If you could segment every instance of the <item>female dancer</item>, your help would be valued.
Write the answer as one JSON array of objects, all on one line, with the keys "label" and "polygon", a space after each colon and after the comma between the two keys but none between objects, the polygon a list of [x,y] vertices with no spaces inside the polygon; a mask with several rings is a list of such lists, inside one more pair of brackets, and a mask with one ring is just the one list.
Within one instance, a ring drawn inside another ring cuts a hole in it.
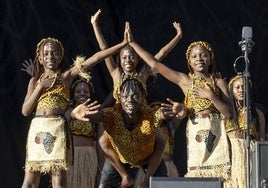
[{"label": "female dancer", "polygon": [[157,60],[134,41],[131,33],[128,33],[128,39],[129,43],[144,61],[154,69],[166,78],[180,87],[185,95],[185,104],[188,109],[187,136],[188,159],[187,160],[188,171],[186,175],[188,177],[222,177],[226,184],[230,176],[230,169],[231,165],[229,147],[225,130],[225,120],[233,118],[233,111],[226,82],[222,79],[215,76],[216,74],[215,57],[211,47],[207,42],[201,41],[194,42],[189,45],[186,53],[186,57],[190,71],[189,75],[171,69]]},{"label": "female dancer", "polygon": [[70,87],[73,80],[79,74],[83,74],[89,69],[106,57],[115,53],[127,44],[126,37],[125,34],[124,40],[120,43],[108,49],[96,53],[92,56],[85,60],[81,57],[77,64],[66,71],[62,69],[65,61],[64,56],[64,49],[62,43],[58,40],[54,38],[44,38],[37,44],[36,55],[34,62],[35,66],[34,75],[29,82],[26,96],[22,108],[22,115],[27,116],[34,112],[35,116],[32,120],[28,134],[26,151],[25,174],[24,181],[22,187],[38,187],[42,173],[51,173],[52,185],[54,187],[66,187],[66,169],[68,168],[69,162],[68,157],[70,157],[71,147],[71,138],[68,132],[64,115],[69,104],[70,96]]},{"label": "female dancer", "polygon": [[75,187],[84,188],[91,187],[93,188],[98,185],[98,158],[101,154],[98,149],[96,142],[99,136],[98,127],[96,123],[90,122],[81,121],[71,118],[70,114],[74,107],[85,102],[88,98],[93,99],[94,90],[93,85],[89,76],[85,78],[79,77],[75,79],[71,87],[71,95],[72,105],[65,114],[65,116],[68,122],[70,130],[72,134],[74,150],[74,163],[72,167],[67,171],[67,187],[71,188]]},{"label": "female dancer", "polygon": [[[155,72],[148,66],[140,61],[140,58],[131,46],[127,45],[120,50],[119,58],[119,62],[114,61],[113,57],[111,55],[105,59],[106,65],[111,76],[112,77],[114,86],[113,91],[113,96],[117,101],[118,97],[118,91],[121,84],[124,79],[130,77],[136,78],[146,84],[147,78],[152,75],[155,75]],[[173,25],[176,30],[176,34],[172,40],[167,44],[154,56],[157,60],[161,61],[176,45],[182,36],[180,25],[174,21]],[[98,20],[101,13],[100,8],[95,14],[95,15],[91,17],[91,21],[97,41],[101,50],[105,49],[108,47],[106,42],[102,34],[98,24]]]},{"label": "female dancer", "polygon": [[[244,105],[244,81],[242,75],[235,75],[229,82],[229,86],[230,96],[233,102],[235,109],[235,114],[237,123],[227,124],[226,127],[226,131],[230,140],[232,151],[232,177],[231,175],[232,183],[233,188],[247,187],[247,180],[246,176],[247,168],[247,158],[245,132],[246,128],[245,121],[245,113],[246,109]],[[252,151],[254,142],[257,141],[265,141],[265,118],[263,112],[255,106],[251,98],[250,97],[251,102],[250,103],[249,123],[249,127],[251,139],[251,148],[250,152],[254,151]],[[250,161],[252,165],[252,153],[250,153],[251,157]],[[250,86],[250,90],[252,87],[252,82],[249,82]]]}]

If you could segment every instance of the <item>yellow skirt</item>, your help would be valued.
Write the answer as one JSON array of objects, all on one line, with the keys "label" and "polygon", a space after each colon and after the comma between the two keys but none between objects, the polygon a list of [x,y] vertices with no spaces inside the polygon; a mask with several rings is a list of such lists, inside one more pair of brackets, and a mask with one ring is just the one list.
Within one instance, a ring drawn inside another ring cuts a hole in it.
[{"label": "yellow skirt", "polygon": [[[246,141],[245,139],[237,138],[230,138],[231,145],[232,151],[232,169],[231,176],[232,188],[246,188],[247,186],[247,158],[246,145]],[[254,141],[251,140],[250,145],[250,166],[251,168],[252,166],[253,155],[254,151],[253,152],[254,145]],[[251,173],[252,167],[250,170]]]},{"label": "yellow skirt", "polygon": [[26,147],[26,155],[25,170],[33,172],[47,173],[54,170],[67,170],[72,160],[72,155],[71,138],[67,128],[65,119],[59,116],[54,118],[36,117],[31,121],[30,129],[29,129]]},{"label": "yellow skirt", "polygon": [[188,120],[187,125],[186,133],[187,139],[187,165],[188,171],[185,177],[221,177],[225,181],[230,180],[231,168],[231,155],[230,146],[225,132],[224,121],[217,113],[214,117],[213,113],[210,117],[196,117]]},{"label": "yellow skirt", "polygon": [[67,188],[92,188],[96,187],[95,183],[97,183],[96,180],[98,167],[98,163],[96,150],[94,147],[88,146],[78,146],[74,147],[74,163],[72,167],[67,171]]}]

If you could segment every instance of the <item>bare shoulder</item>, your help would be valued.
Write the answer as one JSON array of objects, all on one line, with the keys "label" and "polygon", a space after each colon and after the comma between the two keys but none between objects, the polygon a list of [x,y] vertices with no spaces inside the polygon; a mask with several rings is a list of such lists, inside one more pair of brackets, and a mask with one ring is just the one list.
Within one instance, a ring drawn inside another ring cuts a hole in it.
[{"label": "bare shoulder", "polygon": [[228,85],[225,79],[219,78],[217,78],[216,81],[216,85],[221,91],[224,95],[225,96],[229,96],[229,92]]},{"label": "bare shoulder", "polygon": [[179,85],[182,89],[186,91],[187,90],[188,90],[189,85],[192,81],[192,80],[189,75],[186,74],[182,72],[177,72],[179,71],[175,72],[176,77],[177,81],[177,85]]},{"label": "bare shoulder", "polygon": [[70,86],[72,83],[74,79],[75,78],[79,75],[72,72],[76,70],[72,70],[72,68],[69,69],[68,70],[64,72],[60,75],[63,82],[68,86]]},{"label": "bare shoulder", "polygon": [[222,90],[226,90],[228,88],[226,80],[222,78],[216,78],[215,83],[216,81],[216,86],[218,87]]},{"label": "bare shoulder", "polygon": [[222,78],[216,78],[215,81],[216,79],[216,84],[220,86],[220,85],[227,86],[227,84],[226,79]]}]

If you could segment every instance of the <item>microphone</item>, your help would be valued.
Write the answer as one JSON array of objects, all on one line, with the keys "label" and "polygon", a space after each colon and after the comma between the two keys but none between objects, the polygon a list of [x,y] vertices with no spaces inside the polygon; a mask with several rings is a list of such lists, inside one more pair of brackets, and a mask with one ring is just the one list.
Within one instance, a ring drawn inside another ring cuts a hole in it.
[{"label": "microphone", "polygon": [[252,50],[252,48],[255,44],[253,40],[252,39],[252,27],[244,26],[242,29],[242,38],[240,42],[238,44],[241,48],[242,52],[245,53],[245,58],[247,58],[247,54],[251,52]]},{"label": "microphone", "polygon": [[[252,39],[252,28],[247,26],[244,26],[242,29],[242,35],[241,40],[238,44],[241,48],[243,55],[240,56],[235,60],[234,65],[235,72],[238,74],[242,74],[243,72],[245,73],[248,67],[249,63],[248,55],[252,50],[252,48],[255,44],[253,40]],[[238,64],[238,62],[245,62],[242,64]],[[244,61],[240,61],[240,60],[244,59]],[[246,66],[243,66],[244,65]]]}]

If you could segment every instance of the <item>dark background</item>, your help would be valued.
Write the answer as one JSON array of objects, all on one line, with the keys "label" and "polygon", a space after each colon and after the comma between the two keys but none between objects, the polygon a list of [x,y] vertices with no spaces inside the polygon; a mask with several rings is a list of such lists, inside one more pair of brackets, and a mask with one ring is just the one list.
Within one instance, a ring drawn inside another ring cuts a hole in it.
[{"label": "dark background", "polygon": [[[89,18],[101,7],[102,12],[99,22],[102,31],[109,45],[114,45],[122,40],[125,21],[129,21],[135,40],[153,55],[175,35],[175,30],[171,24],[175,21],[180,22],[183,30],[183,37],[175,48],[168,55],[162,62],[174,69],[184,72],[188,72],[186,65],[185,54],[187,46],[192,42],[198,40],[205,40],[213,46],[216,56],[217,67],[227,81],[235,74],[233,66],[234,60],[241,55],[241,48],[237,45],[241,38],[242,26],[251,26],[253,30],[253,39],[256,44],[249,55],[250,63],[249,69],[251,78],[253,82],[253,94],[255,102],[261,103],[264,107],[265,116],[268,103],[266,95],[268,80],[268,57],[265,53],[268,42],[268,0],[228,0],[222,1],[206,0],[82,0],[0,0],[0,79],[1,87],[0,94],[1,106],[0,119],[1,131],[0,141],[2,150],[0,154],[0,181],[1,187],[20,187],[22,183],[24,174],[23,168],[25,156],[25,143],[31,117],[23,117],[21,113],[21,107],[26,93],[29,76],[20,70],[25,59],[34,58],[36,45],[42,38],[51,36],[59,39],[64,44],[66,57],[71,61],[78,55],[90,56],[99,50]],[[103,62],[92,69],[93,80],[95,87],[97,99],[102,101],[112,88],[112,80]],[[157,81],[158,86],[150,100],[163,100],[168,97],[182,102],[183,97],[181,91],[178,87],[159,76]],[[177,149],[175,155],[176,164],[181,168],[185,160],[184,148],[179,142],[184,138],[183,127],[176,133],[176,141]],[[41,186],[47,187],[42,181]]]}]

